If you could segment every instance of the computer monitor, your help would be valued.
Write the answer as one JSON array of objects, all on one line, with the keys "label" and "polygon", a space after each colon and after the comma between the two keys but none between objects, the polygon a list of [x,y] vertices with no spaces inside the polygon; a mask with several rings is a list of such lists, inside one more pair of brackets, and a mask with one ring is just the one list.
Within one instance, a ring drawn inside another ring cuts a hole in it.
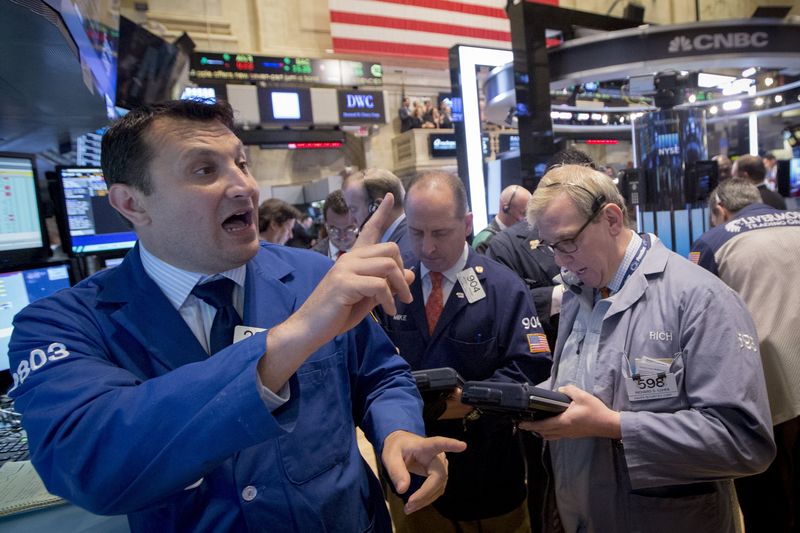
[{"label": "computer monitor", "polygon": [[36,175],[35,158],[31,155],[0,152],[0,266],[17,264],[23,262],[43,259],[49,255],[49,242],[47,238]]},{"label": "computer monitor", "polygon": [[58,181],[60,188],[59,208],[57,212],[61,234],[63,250],[72,255],[80,255],[101,254],[126,250],[134,247],[136,235],[124,219],[111,205],[108,199],[108,191],[101,169],[94,167],[58,167]]},{"label": "computer monitor", "polygon": [[0,392],[4,392],[13,386],[13,374],[10,370],[10,364],[8,355],[9,343],[13,328],[13,320],[17,313],[31,302],[52,294],[57,291],[71,286],[71,274],[69,262],[65,261],[42,263],[11,269],[4,269],[0,274]]}]

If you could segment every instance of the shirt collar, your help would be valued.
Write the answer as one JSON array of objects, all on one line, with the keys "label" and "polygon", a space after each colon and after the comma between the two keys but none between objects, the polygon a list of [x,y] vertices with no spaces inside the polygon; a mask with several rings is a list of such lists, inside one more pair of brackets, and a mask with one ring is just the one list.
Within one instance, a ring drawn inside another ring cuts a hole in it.
[{"label": "shirt collar", "polygon": [[[457,278],[456,275],[464,269],[467,261],[469,251],[469,247],[465,241],[464,249],[459,259],[447,270],[441,273],[448,281],[455,283]],[[430,270],[422,263],[420,263],[420,270],[422,278],[426,277]]]},{"label": "shirt collar", "polygon": [[399,225],[406,217],[403,212],[387,229],[384,233],[381,238],[381,242],[387,242],[393,233]]},{"label": "shirt collar", "polygon": [[506,229],[508,226],[505,225],[499,218],[500,217],[495,216],[495,221],[498,227],[499,227],[501,231]]},{"label": "shirt collar", "polygon": [[608,288],[611,292],[615,293],[620,290],[628,270],[643,241],[641,237],[636,232],[630,231],[632,236],[626,249],[622,262],[608,286]]},{"label": "shirt collar", "polygon": [[207,275],[178,268],[160,259],[148,251],[140,241],[140,255],[143,267],[148,276],[155,282],[176,309],[180,309],[193,289],[198,283],[206,281],[212,278],[225,277],[232,280],[240,287],[244,287],[246,276],[246,264],[227,271],[212,275]]}]

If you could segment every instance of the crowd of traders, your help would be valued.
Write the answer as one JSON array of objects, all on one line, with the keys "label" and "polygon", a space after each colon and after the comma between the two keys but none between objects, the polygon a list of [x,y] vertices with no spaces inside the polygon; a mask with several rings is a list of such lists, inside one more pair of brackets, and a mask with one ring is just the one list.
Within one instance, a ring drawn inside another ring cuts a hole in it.
[{"label": "crowd of traders", "polygon": [[[493,225],[468,244],[473,223],[462,181],[446,172],[423,172],[405,187],[389,170],[371,169],[349,175],[323,206],[328,236],[312,252],[259,241],[259,234],[286,242],[295,213],[258,207],[258,186],[248,169],[244,147],[231,131],[232,115],[228,105],[181,101],[148,106],[123,116],[103,137],[103,163],[111,204],[135,227],[139,241],[120,266],[94,275],[74,288],[34,303],[18,315],[10,348],[12,369],[20,369],[13,394],[29,435],[32,459],[50,491],[97,513],[128,513],[131,530],[312,531],[503,531],[736,531],[739,501],[749,530],[790,531],[797,526],[797,431],[800,412],[798,334],[788,310],[797,302],[800,216],[763,205],[759,191],[747,179],[730,179],[713,192],[710,207],[717,226],[697,242],[690,261],[666,249],[655,235],[633,232],[626,204],[613,182],[579,151],[558,153],[533,194],[516,185],[503,191]],[[573,401],[564,413],[546,420],[519,423],[475,411],[461,402],[459,389],[425,407],[408,370],[451,366],[466,379],[530,383],[565,392]],[[354,428],[361,427],[380,458],[380,483],[359,455]],[[768,269],[752,265],[769,254],[783,258]]]}]

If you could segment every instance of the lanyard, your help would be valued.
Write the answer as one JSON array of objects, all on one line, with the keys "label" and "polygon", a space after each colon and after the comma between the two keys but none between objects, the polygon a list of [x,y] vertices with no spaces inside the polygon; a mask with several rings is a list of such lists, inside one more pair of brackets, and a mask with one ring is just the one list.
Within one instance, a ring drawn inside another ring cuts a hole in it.
[{"label": "lanyard", "polygon": [[621,290],[625,282],[640,265],[651,245],[650,235],[645,232],[642,236],[642,242],[627,269],[618,290]]}]

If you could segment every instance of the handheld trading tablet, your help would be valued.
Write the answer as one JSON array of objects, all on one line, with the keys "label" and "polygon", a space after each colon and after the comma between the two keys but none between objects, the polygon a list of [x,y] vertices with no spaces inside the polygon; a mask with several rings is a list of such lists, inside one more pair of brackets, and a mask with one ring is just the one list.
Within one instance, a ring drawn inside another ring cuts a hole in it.
[{"label": "handheld trading tablet", "polygon": [[412,375],[415,380],[420,393],[451,391],[458,387],[463,387],[464,381],[462,377],[452,368],[446,367],[412,371]]},{"label": "handheld trading tablet", "polygon": [[469,381],[464,384],[461,401],[476,408],[482,412],[508,416],[516,420],[538,420],[555,416],[566,410],[571,402],[570,397],[562,393],[541,388],[526,384],[482,381]]}]

